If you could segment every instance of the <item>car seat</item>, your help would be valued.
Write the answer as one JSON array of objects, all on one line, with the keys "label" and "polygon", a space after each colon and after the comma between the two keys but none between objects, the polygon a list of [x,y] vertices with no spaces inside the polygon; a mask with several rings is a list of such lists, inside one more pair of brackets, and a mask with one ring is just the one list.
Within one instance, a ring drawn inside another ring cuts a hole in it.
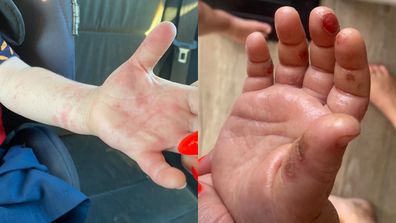
[{"label": "car seat", "polygon": [[[29,1],[17,0],[13,1],[9,0],[1,0],[2,8],[3,24],[2,30],[6,35],[6,40],[11,44],[22,60],[33,66],[41,66],[63,75],[68,78],[74,78],[74,66],[75,62],[74,43],[73,35],[71,33],[71,22],[67,21],[72,17],[72,11],[71,2],[67,1],[48,1],[48,2],[36,0]],[[8,146],[17,145],[25,145],[33,148],[38,160],[49,168],[50,173],[62,179],[78,189],[79,187],[79,180],[75,166],[68,151],[57,135],[47,127],[41,125],[25,124],[30,122],[30,121],[4,108],[4,126],[9,136]]]}]

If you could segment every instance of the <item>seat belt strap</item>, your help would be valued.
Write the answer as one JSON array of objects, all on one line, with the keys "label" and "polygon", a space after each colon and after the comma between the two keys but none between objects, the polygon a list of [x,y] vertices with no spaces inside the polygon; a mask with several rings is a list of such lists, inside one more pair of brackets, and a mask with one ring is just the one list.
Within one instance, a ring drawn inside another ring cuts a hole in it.
[{"label": "seat belt strap", "polygon": [[170,80],[176,82],[185,84],[188,79],[188,75],[189,67],[191,56],[191,51],[197,49],[198,45],[195,39],[197,30],[198,14],[198,5],[197,0],[181,0],[181,3],[177,23],[178,33],[173,43],[175,50],[172,63],[171,76]]}]

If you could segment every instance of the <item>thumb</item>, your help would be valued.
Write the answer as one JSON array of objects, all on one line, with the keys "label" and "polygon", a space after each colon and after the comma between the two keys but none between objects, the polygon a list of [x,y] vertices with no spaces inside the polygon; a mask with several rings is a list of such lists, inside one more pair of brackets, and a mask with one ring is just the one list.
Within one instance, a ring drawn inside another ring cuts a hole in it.
[{"label": "thumb", "polygon": [[344,114],[330,114],[322,117],[315,121],[307,130],[301,138],[289,147],[282,163],[275,182],[278,195],[283,199],[288,200],[289,204],[299,206],[293,209],[295,215],[298,216],[304,213],[308,216],[316,216],[317,213],[306,213],[309,212],[320,212],[321,208],[328,206],[328,197],[332,188],[338,171],[341,165],[344,152],[349,142],[353,140],[360,132],[360,125],[358,121],[351,116]]},{"label": "thumb", "polygon": [[166,161],[162,153],[160,152],[152,152],[146,151],[148,152],[143,152],[139,153],[134,156],[130,156],[138,163],[143,172],[144,172],[157,184],[163,187],[170,189],[183,189],[187,186],[185,176],[182,171],[176,168],[169,165]]},{"label": "thumb", "polygon": [[176,27],[170,22],[162,22],[152,31],[150,33],[141,44],[130,59],[129,59],[127,64],[137,65],[147,71],[151,71],[155,66],[171,45],[176,35]]},{"label": "thumb", "polygon": [[[328,115],[321,118],[312,124],[305,133],[299,143],[299,149],[302,154],[302,161],[301,171],[305,172],[317,180],[326,183],[329,181],[333,182],[342,162],[343,155],[347,146],[356,136],[360,134],[360,125],[358,121],[350,115],[342,114],[331,114],[333,115]],[[294,153],[292,156],[298,154]]]}]

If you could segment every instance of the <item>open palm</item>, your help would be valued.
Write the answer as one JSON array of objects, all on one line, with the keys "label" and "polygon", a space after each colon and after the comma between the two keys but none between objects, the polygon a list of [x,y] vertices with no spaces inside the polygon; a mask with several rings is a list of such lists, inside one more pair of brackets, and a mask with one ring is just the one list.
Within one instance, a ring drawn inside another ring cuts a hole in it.
[{"label": "open palm", "polygon": [[[304,32],[297,12],[288,6],[278,10],[275,16],[276,29],[280,41],[278,47],[280,64],[276,66],[274,81],[272,71],[272,63],[264,37],[258,33],[250,35],[247,41],[248,67],[248,77],[245,82],[243,93],[237,100],[223,127],[213,152],[211,177],[203,176],[202,181],[204,189],[200,196],[200,219],[213,219],[238,222],[338,222],[336,211],[328,200],[346,146],[360,131],[358,120],[362,119],[367,108],[369,98],[369,75],[364,42],[358,31],[351,29],[340,30],[334,12],[324,7],[318,7],[311,12],[310,21],[310,31],[312,39],[309,54]],[[221,216],[215,216],[214,209],[220,210]]]},{"label": "open palm", "polygon": [[101,87],[97,91],[92,106],[89,123],[96,135],[109,145],[123,152],[136,161],[143,170],[157,183],[168,188],[182,188],[186,182],[183,173],[179,170],[170,166],[165,161],[161,151],[168,149],[176,152],[175,148],[180,140],[196,128],[198,104],[198,93],[196,88],[173,83],[155,76],[152,71],[153,68],[171,44],[175,36],[175,27],[170,23],[163,23],[151,32],[131,58],[113,72]]}]

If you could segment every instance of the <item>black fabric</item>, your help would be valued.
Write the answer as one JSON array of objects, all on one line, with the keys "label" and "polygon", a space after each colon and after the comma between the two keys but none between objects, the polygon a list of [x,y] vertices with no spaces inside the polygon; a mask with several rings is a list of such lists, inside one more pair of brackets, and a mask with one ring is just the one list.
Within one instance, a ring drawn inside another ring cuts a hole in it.
[{"label": "black fabric", "polygon": [[150,27],[160,0],[119,0],[115,1],[109,0],[79,0],[80,8],[80,25],[79,34],[76,38],[77,71],[76,80],[85,83],[97,85],[101,85],[108,76],[112,72],[132,55],[146,36],[146,33]]},{"label": "black fabric", "polygon": [[196,0],[182,0],[179,12],[177,25],[178,31],[177,35],[173,43],[175,49],[175,53],[173,56],[172,69],[171,76],[170,80],[176,82],[184,84],[192,84],[188,82],[189,76],[193,75],[189,73],[189,69],[191,62],[193,52],[197,52],[198,46],[196,39],[195,40],[196,36],[198,24],[198,8],[196,4],[194,7],[194,3],[197,3]]},{"label": "black fabric", "polygon": [[[196,186],[197,182],[187,173],[189,185],[185,190],[167,190],[157,185],[149,179],[147,175],[142,172],[137,163],[125,155],[109,147],[96,137],[90,136],[83,136],[71,134],[65,134],[61,138],[70,152],[79,173],[82,192],[89,195],[92,204],[91,209],[88,215],[87,223],[103,222],[142,223],[173,222],[185,222],[192,223],[197,222],[197,207]],[[180,168],[180,156],[173,153],[165,153],[166,160],[172,165]],[[195,189],[191,189],[190,185],[194,185]]]},{"label": "black fabric", "polygon": [[[175,40],[170,48],[161,60],[155,71],[161,77],[176,82],[189,85],[197,81],[198,79],[198,51],[197,47],[198,31],[198,15],[197,0],[165,0],[165,9],[163,14],[162,21],[169,21],[175,24],[178,30],[178,33]],[[190,50],[186,53],[182,53],[185,59],[185,64],[179,61],[181,48],[183,50]]]},{"label": "black fabric", "polygon": [[32,148],[39,162],[47,167],[49,171],[49,173],[63,180],[75,188],[80,189],[79,177],[73,161],[68,150],[58,136],[54,132],[42,125],[25,125],[20,128],[14,132],[11,140],[7,146],[22,145]]},{"label": "black fabric", "polygon": [[0,0],[0,31],[1,35],[6,42],[14,46],[20,45],[24,41],[25,35],[25,28],[23,19],[21,13],[15,5],[12,0]]},{"label": "black fabric", "polygon": [[41,1],[43,0],[13,0],[20,11],[25,22],[26,34],[25,40],[21,46],[15,49],[21,58],[27,63],[32,66],[37,66],[45,68],[71,79],[75,79],[75,52],[74,37],[72,33],[72,7],[71,0]]}]

